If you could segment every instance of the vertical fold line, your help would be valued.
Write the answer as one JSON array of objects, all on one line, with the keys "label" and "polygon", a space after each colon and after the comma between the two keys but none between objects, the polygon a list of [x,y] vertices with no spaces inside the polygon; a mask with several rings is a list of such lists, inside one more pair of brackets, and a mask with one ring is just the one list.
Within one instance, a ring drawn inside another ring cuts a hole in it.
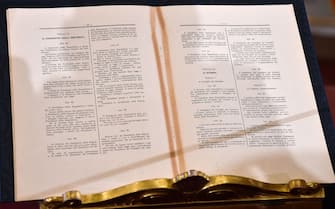
[{"label": "vertical fold line", "polygon": [[236,74],[234,65],[232,55],[229,38],[228,35],[226,27],[225,29],[225,34],[227,42],[228,51],[229,53],[229,57],[231,65],[232,71],[233,76],[236,90],[236,93],[240,110],[241,119],[243,128],[243,130],[246,141],[247,146],[249,145],[248,136],[246,132],[247,129],[246,128],[244,116],[243,109],[241,103],[240,94],[239,89],[237,83]]},{"label": "vertical fold line", "polygon": [[173,176],[177,176],[178,172],[176,157],[176,153],[174,144],[173,140],[173,136],[171,124],[171,119],[169,115],[168,108],[167,94],[164,85],[163,73],[161,60],[159,54],[159,48],[157,39],[156,28],[156,8],[151,6],[150,13],[151,37],[152,39],[154,50],[156,63],[158,72],[161,95],[163,106],[164,115],[166,127],[168,138],[169,152]]},{"label": "vertical fold line", "polygon": [[166,31],[166,26],[162,11],[160,7],[157,7],[156,10],[159,24],[162,34],[162,39],[164,54],[165,66],[166,70],[167,80],[169,92],[169,98],[171,105],[172,116],[172,120],[174,125],[175,137],[176,149],[177,147],[176,154],[179,165],[179,173],[182,172],[186,171],[185,159],[181,137],[180,127],[176,101],[173,81],[173,77],[170,56],[169,43],[167,29]]},{"label": "vertical fold line", "polygon": [[97,132],[98,142],[99,150],[99,154],[102,154],[101,143],[100,130],[99,119],[98,108],[96,92],[95,78],[93,66],[92,55],[91,38],[90,26],[89,28],[88,26],[88,40],[90,56],[90,64],[92,79],[92,84],[94,96],[95,107],[96,117]]}]

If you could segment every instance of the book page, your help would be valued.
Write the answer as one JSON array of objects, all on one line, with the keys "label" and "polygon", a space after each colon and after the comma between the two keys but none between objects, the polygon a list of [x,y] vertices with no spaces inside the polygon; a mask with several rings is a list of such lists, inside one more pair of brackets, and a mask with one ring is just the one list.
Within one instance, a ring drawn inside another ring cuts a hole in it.
[{"label": "book page", "polygon": [[310,181],[323,182],[334,182],[334,177],[317,108],[292,5],[264,5],[262,6],[174,6],[162,8],[161,12],[165,22],[170,58],[172,84],[175,91],[176,109],[176,116],[180,126],[180,138],[178,142],[183,152],[178,156],[186,162],[180,170],[196,169],[211,175],[223,174],[245,176],[272,183],[285,183],[291,179],[300,178]]},{"label": "book page", "polygon": [[9,40],[13,122],[14,134],[15,196],[16,200],[41,199],[51,195],[60,195],[69,190],[78,190],[82,193],[91,193],[100,192],[136,181],[157,177],[172,177],[173,175],[169,158],[169,149],[155,57],[151,36],[150,7],[130,6],[37,9],[8,9],[8,33]]}]

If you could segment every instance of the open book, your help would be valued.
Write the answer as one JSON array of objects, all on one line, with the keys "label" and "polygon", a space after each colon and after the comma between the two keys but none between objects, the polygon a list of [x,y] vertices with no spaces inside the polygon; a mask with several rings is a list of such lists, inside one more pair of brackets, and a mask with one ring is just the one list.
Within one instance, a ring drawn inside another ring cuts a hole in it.
[{"label": "open book", "polygon": [[7,10],[13,123],[14,147],[15,200],[39,199],[52,195],[58,195],[69,190],[78,190],[84,193],[99,192],[139,180],[162,177],[170,177],[190,169],[200,170],[210,175],[224,174],[244,176],[271,183],[285,183],[294,177],[317,182],[334,182],[334,175],[327,149],[292,5],[246,6],[174,6],[160,7],[138,6],[113,6],[30,9],[11,9]]}]

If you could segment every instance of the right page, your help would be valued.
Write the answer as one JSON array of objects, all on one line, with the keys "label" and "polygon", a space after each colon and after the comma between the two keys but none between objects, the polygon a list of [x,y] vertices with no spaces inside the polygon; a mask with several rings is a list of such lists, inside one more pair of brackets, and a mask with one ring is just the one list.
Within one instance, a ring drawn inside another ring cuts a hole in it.
[{"label": "right page", "polygon": [[292,5],[282,5],[240,6],[174,6],[161,8],[160,13],[164,22],[163,26],[169,35],[164,37],[170,55],[168,69],[172,77],[175,94],[175,116],[180,126],[180,137],[178,144],[183,147],[178,157],[186,163],[180,166],[181,171],[189,169],[198,169],[210,175],[240,175],[274,183],[281,183],[297,178],[324,183],[334,182],[334,174],[325,141],[302,46]]}]

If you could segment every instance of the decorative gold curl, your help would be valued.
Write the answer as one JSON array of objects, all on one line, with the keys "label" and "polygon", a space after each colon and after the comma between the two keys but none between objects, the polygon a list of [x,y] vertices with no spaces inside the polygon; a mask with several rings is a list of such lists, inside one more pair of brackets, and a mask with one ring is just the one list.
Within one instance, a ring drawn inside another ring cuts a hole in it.
[{"label": "decorative gold curl", "polygon": [[92,194],[82,194],[78,191],[68,191],[63,196],[49,197],[45,199],[40,206],[41,209],[75,208],[118,207],[149,206],[177,205],[214,202],[219,203],[230,201],[250,201],[277,200],[319,199],[324,198],[324,190],[319,184],[313,183],[308,183],[304,180],[300,179],[295,179],[290,181],[286,184],[274,184],[261,182],[256,180],[244,177],[227,175],[209,176],[199,171],[191,170],[178,175],[171,179],[167,178],[155,179],[140,181],[104,192]]}]

